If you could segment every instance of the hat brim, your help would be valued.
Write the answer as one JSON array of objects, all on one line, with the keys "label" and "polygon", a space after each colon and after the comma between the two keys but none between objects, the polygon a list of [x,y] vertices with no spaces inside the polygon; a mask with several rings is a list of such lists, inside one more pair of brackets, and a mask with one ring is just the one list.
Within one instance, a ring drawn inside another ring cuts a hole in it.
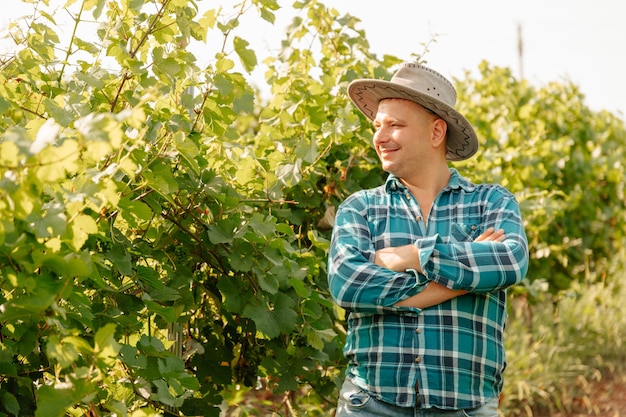
[{"label": "hat brim", "polygon": [[447,149],[446,159],[450,161],[459,161],[468,159],[476,153],[479,147],[477,136],[469,121],[455,109],[444,103],[410,88],[389,81],[370,79],[364,79],[351,82],[348,87],[348,94],[350,98],[360,111],[371,120],[375,120],[380,100],[391,98],[399,98],[412,101],[433,112],[446,121],[448,126]]}]

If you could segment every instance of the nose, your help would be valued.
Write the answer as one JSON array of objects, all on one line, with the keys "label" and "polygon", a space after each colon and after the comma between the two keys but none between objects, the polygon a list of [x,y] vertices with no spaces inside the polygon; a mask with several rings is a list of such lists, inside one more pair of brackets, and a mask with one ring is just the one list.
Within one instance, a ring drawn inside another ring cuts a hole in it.
[{"label": "nose", "polygon": [[373,141],[374,145],[385,143],[389,141],[389,134],[387,128],[383,126],[380,126],[374,133],[373,137]]}]

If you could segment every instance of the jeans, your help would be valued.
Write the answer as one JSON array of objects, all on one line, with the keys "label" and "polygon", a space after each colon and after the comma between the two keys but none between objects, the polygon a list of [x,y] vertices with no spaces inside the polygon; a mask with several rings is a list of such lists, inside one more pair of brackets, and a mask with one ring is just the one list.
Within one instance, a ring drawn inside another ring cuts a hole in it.
[{"label": "jeans", "polygon": [[442,410],[434,408],[428,409],[422,409],[410,407],[400,407],[377,400],[346,379],[342,387],[339,397],[336,417],[449,417],[498,417],[498,399],[496,398],[477,408],[465,410]]}]

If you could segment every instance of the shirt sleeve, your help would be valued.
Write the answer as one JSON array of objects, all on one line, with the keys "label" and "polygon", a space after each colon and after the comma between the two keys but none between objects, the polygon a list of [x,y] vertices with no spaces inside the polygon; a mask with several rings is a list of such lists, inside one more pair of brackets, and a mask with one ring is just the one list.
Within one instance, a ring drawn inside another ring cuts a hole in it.
[{"label": "shirt sleeve", "polygon": [[490,197],[483,216],[483,231],[490,227],[504,230],[506,238],[503,242],[475,241],[459,241],[450,237],[446,239],[439,235],[418,239],[415,243],[419,250],[422,269],[428,279],[452,289],[480,293],[487,293],[507,288],[520,282],[526,276],[529,258],[527,238],[523,226],[518,204],[513,194],[500,192]]},{"label": "shirt sleeve", "polygon": [[338,305],[347,310],[365,313],[377,313],[382,314],[416,309],[393,306],[398,302],[420,292],[428,282],[425,277],[414,271],[400,272],[395,272],[375,264],[375,250],[372,243],[371,234],[364,205],[356,199],[348,199],[338,209],[335,221],[329,254],[328,282],[331,293]]}]

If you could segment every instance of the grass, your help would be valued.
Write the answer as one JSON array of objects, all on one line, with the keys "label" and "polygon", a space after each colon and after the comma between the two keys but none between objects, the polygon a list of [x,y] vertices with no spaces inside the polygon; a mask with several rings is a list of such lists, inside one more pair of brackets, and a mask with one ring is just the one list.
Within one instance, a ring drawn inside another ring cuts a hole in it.
[{"label": "grass", "polygon": [[508,323],[506,339],[508,366],[505,376],[505,388],[503,393],[501,410],[504,415],[514,417],[532,417],[539,410],[568,413],[582,402],[593,406],[593,399],[588,397],[588,384],[604,379],[605,375],[621,374],[625,371],[623,363],[626,356],[623,350],[626,338],[626,310],[622,305],[626,295],[626,288],[618,283],[601,282],[593,284],[577,284],[557,298],[547,295],[540,297],[538,304],[530,305],[523,299],[513,299],[511,316]]}]

